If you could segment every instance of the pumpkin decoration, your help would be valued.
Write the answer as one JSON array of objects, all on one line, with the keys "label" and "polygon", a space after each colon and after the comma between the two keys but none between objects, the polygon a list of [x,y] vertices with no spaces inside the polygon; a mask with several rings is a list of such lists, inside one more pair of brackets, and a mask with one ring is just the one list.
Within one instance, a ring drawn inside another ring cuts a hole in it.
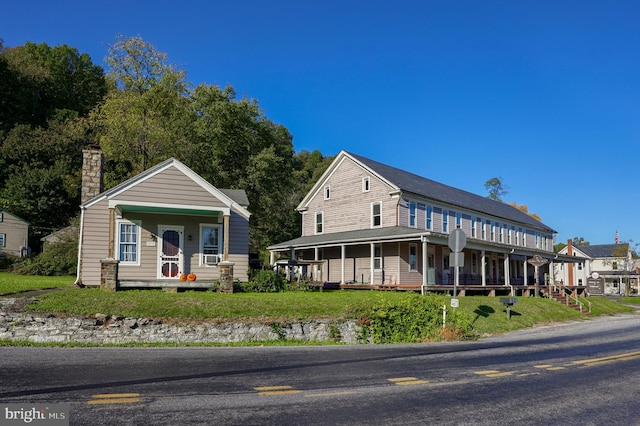
[{"label": "pumpkin decoration", "polygon": [[196,279],[196,275],[193,273],[189,273],[187,276],[187,281],[195,281]]},{"label": "pumpkin decoration", "polygon": [[187,275],[183,273],[184,274],[181,274],[179,278],[181,282],[182,281],[187,281]]}]

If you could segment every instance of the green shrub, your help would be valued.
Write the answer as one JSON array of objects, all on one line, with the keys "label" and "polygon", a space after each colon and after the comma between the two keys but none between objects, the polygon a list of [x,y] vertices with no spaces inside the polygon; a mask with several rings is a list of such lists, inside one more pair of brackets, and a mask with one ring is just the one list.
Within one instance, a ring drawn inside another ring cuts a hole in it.
[{"label": "green shrub", "polygon": [[247,292],[280,292],[285,290],[286,284],[285,278],[271,270],[261,270],[254,274],[254,275],[249,282],[243,284],[242,289]]},{"label": "green shrub", "polygon": [[362,342],[379,343],[415,343],[438,340],[458,340],[470,337],[472,333],[472,322],[468,315],[458,311],[447,310],[446,329],[443,325],[443,307],[448,299],[437,296],[425,296],[413,293],[408,293],[397,299],[382,298],[372,306],[356,311],[358,322],[361,327],[361,338]]},{"label": "green shrub", "polygon": [[23,275],[63,276],[75,275],[77,267],[77,252],[78,242],[77,237],[69,237],[55,243],[47,244],[44,252],[17,260],[13,265],[12,272]]}]

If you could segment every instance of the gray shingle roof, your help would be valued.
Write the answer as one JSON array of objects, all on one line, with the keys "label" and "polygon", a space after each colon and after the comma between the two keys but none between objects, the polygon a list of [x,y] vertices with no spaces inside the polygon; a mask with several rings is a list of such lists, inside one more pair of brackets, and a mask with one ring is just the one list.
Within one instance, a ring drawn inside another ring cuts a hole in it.
[{"label": "gray shingle roof", "polygon": [[587,255],[592,258],[622,257],[626,257],[627,252],[628,248],[628,244],[625,243],[621,244],[611,244],[593,245],[577,246],[573,248],[579,250]]},{"label": "gray shingle roof", "polygon": [[386,165],[352,153],[346,153],[404,191],[418,196],[474,211],[481,215],[484,214],[527,225],[531,227],[553,233],[557,232],[554,229],[533,218],[527,214],[510,205],[440,183],[403,170]]}]

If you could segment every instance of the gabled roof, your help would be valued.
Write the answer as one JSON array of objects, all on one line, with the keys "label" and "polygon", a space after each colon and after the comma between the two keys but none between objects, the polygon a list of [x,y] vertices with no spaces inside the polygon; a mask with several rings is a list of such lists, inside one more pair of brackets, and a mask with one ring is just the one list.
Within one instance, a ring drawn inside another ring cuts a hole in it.
[{"label": "gabled roof", "polygon": [[250,214],[247,209],[249,202],[244,190],[223,190],[215,187],[178,160],[172,157],[158,164],[98,195],[81,204],[81,208],[86,208],[105,198],[111,198],[171,167],[175,167],[213,196],[223,202],[227,207],[232,208],[244,217],[249,218]]},{"label": "gabled roof", "polygon": [[[350,158],[357,163],[386,182],[397,190],[409,195],[413,195],[430,200],[476,212],[481,215],[489,215],[525,225],[551,233],[556,233],[555,230],[516,208],[510,205],[437,182],[403,170],[354,154],[345,151],[341,151],[317,184],[318,187],[340,163],[346,157]],[[301,205],[308,200],[306,196]],[[317,190],[314,185],[313,193]]]},{"label": "gabled roof", "polygon": [[628,245],[629,244],[623,243],[621,244],[610,244],[594,245],[574,246],[572,250],[577,250],[583,253],[593,259],[598,258],[611,258],[618,257],[616,258],[627,257]]},{"label": "gabled roof", "polygon": [[20,221],[21,221],[28,225],[31,225],[30,222],[29,222],[14,214],[6,210],[2,209],[0,209],[0,213],[5,213]]}]

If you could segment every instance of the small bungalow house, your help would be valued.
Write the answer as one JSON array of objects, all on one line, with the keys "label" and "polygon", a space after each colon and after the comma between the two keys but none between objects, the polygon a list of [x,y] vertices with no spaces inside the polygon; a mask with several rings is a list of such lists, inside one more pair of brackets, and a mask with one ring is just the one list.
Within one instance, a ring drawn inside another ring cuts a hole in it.
[{"label": "small bungalow house", "polygon": [[7,211],[0,209],[0,256],[4,257],[9,256],[22,257],[29,255],[28,242],[29,224],[30,223]]},{"label": "small bungalow house", "polygon": [[[448,291],[455,282],[449,237],[456,228],[463,229],[467,243],[462,251],[464,265],[459,272],[460,294],[473,290],[482,294],[515,293],[529,294],[529,290],[535,283],[537,269],[540,286],[554,279],[549,264],[559,259],[553,251],[554,229],[509,205],[439,183],[434,181],[342,150],[297,208],[302,216],[302,236],[270,246],[272,265],[288,260],[311,281],[339,283],[344,287],[366,285],[381,288],[431,289],[435,291]],[[536,267],[534,259],[544,261],[545,265]]]},{"label": "small bungalow house", "polygon": [[556,279],[573,286],[588,286],[590,295],[617,295],[626,294],[628,289],[633,294],[638,294],[638,284],[640,280],[640,260],[633,257],[629,244],[625,243],[574,246],[570,239],[567,244],[559,253],[563,255],[582,257],[582,261],[573,263],[560,262],[555,265],[555,273]]},{"label": "small bungalow house", "polygon": [[176,159],[171,158],[102,193],[102,172],[103,156],[99,149],[83,151],[83,195],[85,199],[81,205],[77,285],[100,286],[104,288],[145,287],[211,287],[217,280],[232,285],[233,279],[247,280],[249,223],[248,200],[244,191],[218,189]]}]

